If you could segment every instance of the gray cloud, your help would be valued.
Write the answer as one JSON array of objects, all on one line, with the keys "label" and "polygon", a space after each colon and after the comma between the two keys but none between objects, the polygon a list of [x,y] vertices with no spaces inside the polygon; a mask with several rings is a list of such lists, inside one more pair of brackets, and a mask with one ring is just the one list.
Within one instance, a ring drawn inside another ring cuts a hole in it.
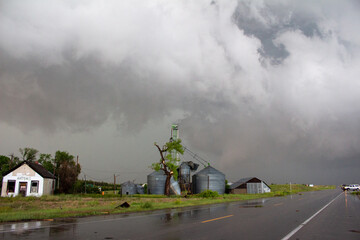
[{"label": "gray cloud", "polygon": [[182,135],[187,145],[213,159],[214,164],[235,180],[238,176],[260,175],[272,181],[308,181],[329,182],[354,181],[354,175],[359,169],[359,128],[360,108],[355,105],[360,99],[358,77],[360,35],[354,28],[360,21],[358,14],[359,6],[356,1],[320,1],[316,3],[289,1],[228,1],[176,2],[108,1],[101,3],[95,1],[83,2],[12,2],[2,3],[0,15],[0,121],[25,132],[41,130],[55,135],[62,131],[84,133],[99,128],[111,120],[119,127],[113,131],[134,133],[141,139],[143,129],[149,124],[162,121],[178,112]]}]

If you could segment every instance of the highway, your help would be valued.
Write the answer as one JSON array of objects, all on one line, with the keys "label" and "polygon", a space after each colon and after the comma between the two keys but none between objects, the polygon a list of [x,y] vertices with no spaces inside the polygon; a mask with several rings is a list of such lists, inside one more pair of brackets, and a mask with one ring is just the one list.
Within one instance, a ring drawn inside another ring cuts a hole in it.
[{"label": "highway", "polygon": [[234,203],[197,207],[156,211],[149,213],[139,213],[124,215],[113,215],[50,221],[36,221],[21,223],[9,223],[0,225],[0,239],[175,239],[290,239],[360,239],[360,197],[343,192],[339,189],[298,194],[289,196],[238,202]]}]

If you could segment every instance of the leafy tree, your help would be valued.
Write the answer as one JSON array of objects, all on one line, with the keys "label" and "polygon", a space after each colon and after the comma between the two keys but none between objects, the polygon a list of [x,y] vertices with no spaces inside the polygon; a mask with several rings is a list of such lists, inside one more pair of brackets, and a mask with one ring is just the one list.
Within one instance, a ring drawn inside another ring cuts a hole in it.
[{"label": "leafy tree", "polygon": [[23,161],[31,161],[29,162],[35,161],[37,156],[38,150],[34,149],[35,148],[31,148],[25,147],[27,148],[19,148],[20,154],[21,152],[21,157]]},{"label": "leafy tree", "polygon": [[9,157],[1,155],[0,156],[0,186],[2,186],[2,184],[3,174],[9,170],[10,170],[11,166],[11,162]]},{"label": "leafy tree", "polygon": [[183,146],[181,144],[181,139],[175,140],[171,140],[170,138],[170,141],[165,144],[162,148],[156,143],[153,144],[157,147],[158,151],[159,149],[160,157],[161,157],[160,162],[154,163],[152,164],[151,168],[157,171],[162,170],[163,170],[166,176],[165,189],[165,195],[169,196],[170,194],[170,180],[173,175],[175,180],[176,178],[177,180],[177,164],[180,160],[176,158],[177,153],[183,154],[184,152]]},{"label": "leafy tree", "polygon": [[68,152],[62,151],[57,151],[55,154],[55,171],[58,178],[59,184],[59,192],[62,193],[70,193],[76,181],[78,176],[81,171],[81,169],[80,165],[75,163],[74,158],[74,156],[69,154]]},{"label": "leafy tree", "polygon": [[47,154],[41,153],[38,161],[43,167],[51,173],[54,173],[55,167],[54,163],[54,159],[52,159],[52,155],[51,154]]}]

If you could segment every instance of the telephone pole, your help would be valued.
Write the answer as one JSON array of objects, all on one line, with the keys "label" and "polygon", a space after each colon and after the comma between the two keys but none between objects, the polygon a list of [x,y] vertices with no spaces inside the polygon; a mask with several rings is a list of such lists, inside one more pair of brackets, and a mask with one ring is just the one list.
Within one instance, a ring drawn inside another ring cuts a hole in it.
[{"label": "telephone pole", "polygon": [[114,194],[116,194],[116,175],[114,173]]},{"label": "telephone pole", "polygon": [[85,195],[86,193],[86,174],[84,174],[85,180]]}]

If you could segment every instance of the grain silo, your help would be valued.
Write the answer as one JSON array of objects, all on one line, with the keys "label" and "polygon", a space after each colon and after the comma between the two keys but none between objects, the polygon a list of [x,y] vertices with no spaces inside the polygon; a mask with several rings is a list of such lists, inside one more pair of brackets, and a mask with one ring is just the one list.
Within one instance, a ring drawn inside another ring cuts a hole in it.
[{"label": "grain silo", "polygon": [[[163,170],[158,170],[160,171],[155,171],[147,176],[148,190],[148,194],[163,195],[165,194],[165,188],[166,176]],[[180,187],[177,181],[175,181],[173,177],[171,177],[170,182],[170,193],[172,194],[179,195],[181,194]]]},{"label": "grain silo", "polygon": [[218,192],[220,194],[224,194],[225,190],[225,175],[211,166],[208,166],[202,170],[195,174],[194,174],[192,178],[193,182],[193,193],[197,194],[207,190],[210,190]]},{"label": "grain silo", "polygon": [[192,171],[196,171],[199,165],[192,162],[193,161],[189,161],[187,162],[182,162],[178,170],[178,180],[182,191],[191,191],[191,179],[190,175]]},{"label": "grain silo", "polygon": [[141,184],[137,184],[136,187],[137,194],[144,194],[144,188]]}]

